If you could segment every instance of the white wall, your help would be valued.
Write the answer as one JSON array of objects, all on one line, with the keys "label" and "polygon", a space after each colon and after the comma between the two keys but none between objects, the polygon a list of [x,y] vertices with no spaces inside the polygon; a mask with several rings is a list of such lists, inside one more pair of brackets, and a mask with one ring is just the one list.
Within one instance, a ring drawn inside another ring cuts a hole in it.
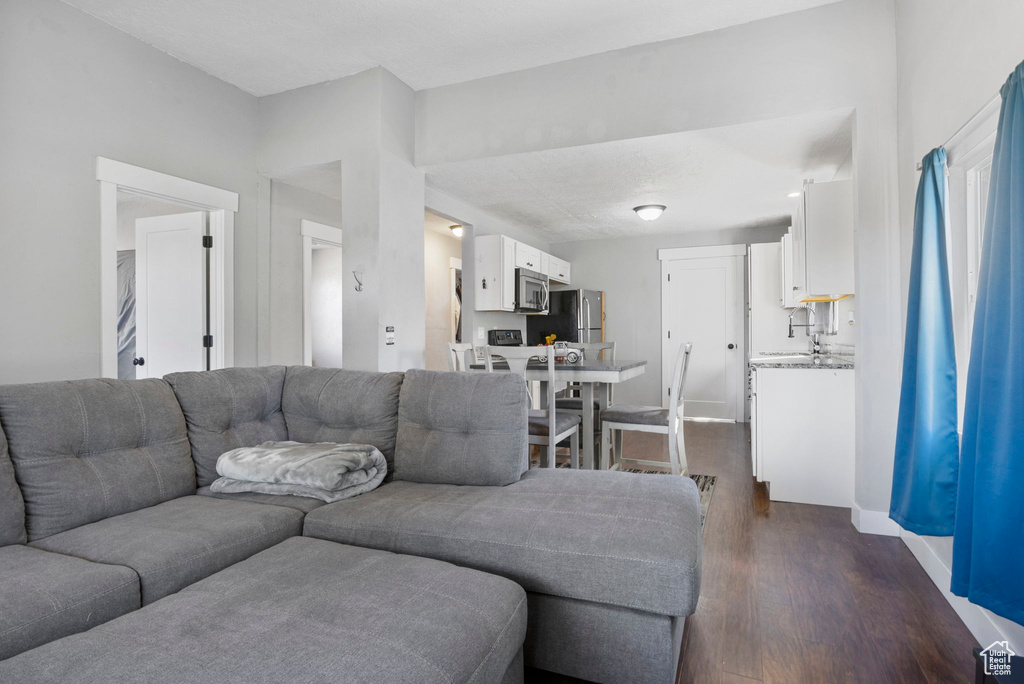
[{"label": "white wall", "polygon": [[[900,213],[904,273],[908,275],[912,246],[914,205],[918,176],[915,165],[929,150],[942,144],[996,94],[1010,73],[1024,58],[1024,44],[1019,31],[1024,24],[1024,4],[1014,0],[963,3],[956,0],[898,0],[896,7],[898,50]],[[965,601],[949,595],[949,570],[952,558],[952,538],[917,537],[908,533],[908,544],[933,572],[933,578],[984,646],[997,638],[1008,638],[1017,652],[1024,652],[1024,627],[998,617]],[[906,306],[908,279],[904,277],[902,302]]]},{"label": "white wall", "polygon": [[645,238],[606,239],[556,243],[551,246],[551,253],[572,263],[572,287],[603,290],[605,294],[606,340],[616,342],[617,358],[647,360],[648,364],[642,376],[616,387],[615,402],[651,405],[661,405],[662,351],[661,326],[661,263],[658,259],[658,248],[668,248],[778,241],[785,229],[781,227],[760,228],[650,236]]},{"label": "white wall", "polygon": [[[424,301],[411,293],[420,291],[423,283],[423,218],[424,196],[423,173],[412,165],[415,108],[413,91],[384,69],[376,68],[348,77],[259,99],[258,166],[263,174],[338,161],[342,169],[341,191],[345,270],[363,273],[364,290],[346,298],[344,314],[345,364],[347,368],[377,370],[403,370],[423,365],[425,338]],[[261,279],[271,271],[272,250],[268,225],[261,226],[259,267]],[[260,309],[260,341],[271,338],[271,315]],[[395,326],[396,345],[385,345],[385,327]],[[260,362],[266,363],[271,351],[261,341]],[[261,190],[261,206],[267,206],[270,198]]]},{"label": "white wall", "polygon": [[302,238],[299,225],[302,219],[337,227],[341,225],[341,203],[334,199],[275,180],[271,182],[270,223],[270,245],[271,265],[269,281],[269,314],[270,318],[269,363],[289,365],[303,363],[303,325]]},{"label": "white wall", "polygon": [[311,261],[311,316],[313,320],[311,348],[313,367],[341,368],[343,364],[343,320],[344,288],[346,283],[342,248],[324,246],[313,249]]},{"label": "white wall", "polygon": [[449,370],[445,344],[451,340],[451,258],[462,259],[462,241],[451,235],[446,236],[427,228],[424,232],[425,254],[425,284],[424,289],[426,317],[426,329],[425,368],[432,370]]},{"label": "white wall", "polygon": [[[257,99],[56,0],[6,0],[0,4],[0,151],[0,291],[20,294],[6,297],[0,336],[0,383],[95,377],[100,376],[100,300],[99,191],[95,176],[95,156],[100,155],[240,193],[240,209],[235,222],[235,363],[243,365],[255,363],[255,146]],[[41,254],[46,254],[46,268],[39,267]]]}]

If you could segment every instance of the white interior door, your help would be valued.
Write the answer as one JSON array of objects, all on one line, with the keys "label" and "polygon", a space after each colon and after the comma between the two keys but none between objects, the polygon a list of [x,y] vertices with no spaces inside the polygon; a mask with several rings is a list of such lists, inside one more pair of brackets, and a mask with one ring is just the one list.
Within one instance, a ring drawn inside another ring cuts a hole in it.
[{"label": "white interior door", "polygon": [[742,326],[743,292],[743,256],[717,256],[712,257],[679,259],[662,262],[665,278],[663,285],[663,400],[667,406],[675,359],[680,343],[693,342],[684,398],[684,416],[739,421],[743,421],[744,337]]},{"label": "white interior door", "polygon": [[206,256],[202,238],[206,232],[206,216],[203,211],[139,219],[136,223],[136,346],[136,378],[160,377],[171,372],[205,370],[207,366],[207,351],[203,344],[206,333]]}]

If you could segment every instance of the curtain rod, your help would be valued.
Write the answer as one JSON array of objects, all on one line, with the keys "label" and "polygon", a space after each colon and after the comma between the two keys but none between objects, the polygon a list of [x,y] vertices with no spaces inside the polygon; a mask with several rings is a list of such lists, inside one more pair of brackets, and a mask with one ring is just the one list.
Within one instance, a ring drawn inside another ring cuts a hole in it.
[{"label": "curtain rod", "polygon": [[[1001,94],[998,92],[992,97],[947,139],[940,147],[944,148],[948,147],[963,131],[969,127],[984,113],[996,102],[1000,100]],[[922,162],[918,161],[916,164],[916,170],[921,171],[923,167]]]}]

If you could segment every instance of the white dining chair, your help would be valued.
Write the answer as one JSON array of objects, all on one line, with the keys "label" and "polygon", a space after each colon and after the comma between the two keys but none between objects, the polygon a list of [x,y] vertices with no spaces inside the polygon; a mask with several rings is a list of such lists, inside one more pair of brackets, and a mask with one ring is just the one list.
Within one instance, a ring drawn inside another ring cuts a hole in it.
[{"label": "white dining chair", "polygon": [[[602,342],[600,343],[570,343],[570,348],[582,349],[586,360],[600,359],[603,352],[603,360],[615,361],[615,342]],[[582,399],[578,394],[582,386],[577,383],[570,383],[566,388],[567,396],[556,398],[557,409],[575,412],[582,417]],[[608,404],[612,404],[612,384],[608,383]],[[599,409],[595,399],[595,418]],[[595,420],[595,429],[599,429],[599,420]]]},{"label": "white dining chair", "polygon": [[612,436],[615,435],[616,464],[610,469],[622,469],[623,465],[637,465],[651,467],[664,467],[666,462],[626,458],[622,452],[622,432],[628,430],[666,434],[668,438],[669,466],[675,475],[688,473],[682,424],[684,401],[684,391],[692,343],[685,343],[679,347],[673,374],[668,408],[636,405],[612,405],[602,413],[600,469],[609,469],[609,458],[612,451]]},{"label": "white dining chair", "polygon": [[504,359],[509,367],[509,371],[519,374],[526,381],[526,369],[531,358],[546,356],[545,366],[547,370],[546,397],[547,409],[529,410],[529,443],[547,447],[547,467],[553,468],[557,465],[555,456],[557,444],[568,438],[570,442],[570,468],[579,468],[579,440],[578,427],[581,420],[579,416],[556,408],[554,379],[555,367],[553,347],[526,347],[486,346],[484,352],[485,367],[488,372],[496,372],[493,363],[493,357]]},{"label": "white dining chair", "polygon": [[473,345],[468,343],[456,343],[448,342],[446,345],[448,365],[450,371],[470,371],[471,356],[473,349]]}]

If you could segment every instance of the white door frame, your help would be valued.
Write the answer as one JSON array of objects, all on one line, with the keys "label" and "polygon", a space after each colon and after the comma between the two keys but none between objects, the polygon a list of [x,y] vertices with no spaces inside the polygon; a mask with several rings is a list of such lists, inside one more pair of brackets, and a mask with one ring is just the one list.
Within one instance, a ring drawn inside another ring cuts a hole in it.
[{"label": "white door frame", "polygon": [[[450,257],[450,286],[449,290],[450,300],[450,313],[453,311],[457,303],[461,306],[461,303],[458,302],[455,294],[456,278],[456,271],[462,271],[462,258]],[[457,325],[455,317],[450,317],[450,341],[454,343],[457,333]]]},{"label": "white door frame", "polygon": [[210,332],[214,340],[211,356],[211,369],[233,366],[234,334],[233,284],[233,254],[234,220],[238,207],[238,194],[207,185],[102,157],[96,157],[96,177],[100,187],[101,349],[101,377],[117,378],[117,193],[122,191],[169,201],[209,212],[209,228],[213,241],[210,257]]},{"label": "white door frame", "polygon": [[[747,249],[746,244],[683,248],[663,248],[658,250],[658,258],[661,263],[662,303],[661,328],[662,346],[662,363],[673,363],[682,340],[670,340],[668,336],[669,314],[670,304],[669,300],[668,275],[671,263],[678,260],[723,257],[737,257],[735,273],[737,281],[735,288],[736,296],[734,316],[738,329],[736,333],[736,362],[735,414],[738,422],[743,422],[746,415],[745,403],[746,391],[746,337],[743,333],[745,300],[744,293],[744,279],[745,271],[742,259],[746,257]],[[663,407],[669,407],[667,394],[663,386],[662,399]],[[699,353],[700,349],[695,349],[694,353]],[[709,421],[717,420],[703,418]]]},{"label": "white door frame", "polygon": [[[303,289],[303,365],[312,366],[312,254],[314,245],[319,244],[343,249],[342,238],[342,229],[309,220],[304,219],[300,221],[300,233],[302,237],[303,260],[302,265]],[[344,348],[341,356],[344,358]]]}]

